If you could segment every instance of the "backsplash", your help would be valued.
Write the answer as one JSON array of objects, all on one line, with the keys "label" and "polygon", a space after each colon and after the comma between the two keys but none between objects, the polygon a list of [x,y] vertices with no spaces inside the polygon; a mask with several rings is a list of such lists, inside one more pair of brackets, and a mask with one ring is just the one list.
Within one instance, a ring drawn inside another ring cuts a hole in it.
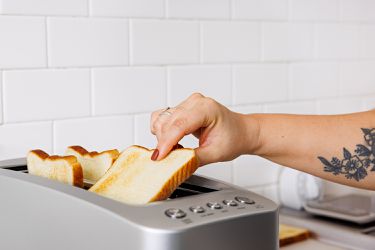
[{"label": "backsplash", "polygon": [[[194,92],[199,92],[212,97],[236,111],[247,113],[266,112],[270,113],[329,114],[352,112],[375,108],[375,1],[371,0],[0,0],[0,81],[1,85],[0,120],[0,159],[24,157],[29,149],[40,148],[48,152],[63,153],[67,145],[79,144],[93,151],[113,148],[123,149],[134,143],[154,148],[156,139],[149,132],[150,111],[168,106],[174,106]],[[280,166],[253,156],[243,156],[231,162],[215,164],[202,168],[197,172],[253,189],[277,200],[277,185]],[[183,146],[196,146],[197,141],[190,137],[183,139]]]}]

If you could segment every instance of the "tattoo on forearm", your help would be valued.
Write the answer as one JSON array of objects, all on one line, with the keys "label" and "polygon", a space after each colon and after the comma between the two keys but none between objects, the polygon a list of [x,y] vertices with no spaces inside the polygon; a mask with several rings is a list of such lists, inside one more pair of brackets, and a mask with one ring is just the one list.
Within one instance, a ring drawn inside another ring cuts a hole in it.
[{"label": "tattoo on forearm", "polygon": [[353,155],[350,151],[343,147],[343,155],[344,159],[341,160],[334,156],[330,162],[326,158],[319,156],[318,158],[324,166],[324,171],[330,172],[334,175],[338,175],[343,174],[348,179],[353,179],[359,181],[363,179],[368,175],[368,171],[375,171],[375,128],[370,129],[362,128],[362,132],[364,133],[365,144],[357,144]]}]

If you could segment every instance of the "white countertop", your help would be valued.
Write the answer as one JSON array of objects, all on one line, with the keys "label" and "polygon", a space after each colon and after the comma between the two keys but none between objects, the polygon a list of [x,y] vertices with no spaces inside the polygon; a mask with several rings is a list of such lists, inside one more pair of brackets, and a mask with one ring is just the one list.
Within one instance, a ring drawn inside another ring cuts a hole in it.
[{"label": "white countertop", "polygon": [[[314,249],[339,250],[358,249],[362,250],[373,249],[375,237],[372,235],[362,233],[364,228],[356,224],[344,223],[346,222],[331,219],[327,219],[323,217],[315,217],[303,211],[298,211],[285,208],[280,208],[280,222],[284,224],[298,227],[305,228],[312,232],[315,238],[286,246],[280,249],[285,250],[297,249],[306,250]],[[372,227],[375,225],[368,225],[365,227]]]},{"label": "white countertop", "polygon": [[318,250],[316,249],[323,250],[348,250],[348,248],[343,248],[327,244],[314,239],[309,239],[307,240],[291,244],[280,248],[282,250]]}]

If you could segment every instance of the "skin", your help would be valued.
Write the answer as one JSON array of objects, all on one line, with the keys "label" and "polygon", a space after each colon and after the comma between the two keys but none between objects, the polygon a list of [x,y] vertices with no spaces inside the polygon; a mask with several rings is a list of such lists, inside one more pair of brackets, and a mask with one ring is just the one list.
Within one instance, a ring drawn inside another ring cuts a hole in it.
[{"label": "skin", "polygon": [[324,171],[324,166],[317,156],[325,157],[329,161],[336,155],[341,161],[343,157],[343,147],[355,154],[356,144],[365,144],[364,135],[360,128],[375,128],[375,110],[357,113],[341,115],[299,115],[277,114],[242,114],[233,112],[214,100],[197,93],[195,93],[176,107],[169,110],[170,114],[161,114],[163,110],[154,111],[151,118],[151,131],[157,138],[158,142],[157,146],[158,154],[154,155],[154,160],[162,160],[185,135],[194,134],[199,140],[199,147],[195,149],[200,166],[212,163],[232,160],[243,154],[257,155],[279,164],[289,167],[335,182],[363,189],[375,190],[375,171],[368,171],[368,175],[361,180],[347,179],[344,174],[335,175],[330,172]]}]

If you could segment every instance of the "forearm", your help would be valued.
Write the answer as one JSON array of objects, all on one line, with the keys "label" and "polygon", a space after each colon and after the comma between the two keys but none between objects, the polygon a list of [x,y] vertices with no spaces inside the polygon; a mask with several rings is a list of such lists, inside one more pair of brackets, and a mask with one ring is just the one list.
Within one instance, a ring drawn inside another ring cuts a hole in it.
[{"label": "forearm", "polygon": [[[375,190],[375,145],[375,129],[373,132],[373,137],[369,136],[368,130],[375,128],[375,111],[369,111],[355,114],[324,116],[314,115],[310,116],[302,115],[262,114],[250,115],[246,116],[248,123],[254,124],[254,121],[258,124],[259,132],[257,147],[252,149],[251,154],[255,154],[268,159],[274,162],[300,170],[328,180],[357,187]],[[249,125],[250,128],[255,125]],[[364,137],[366,134],[366,141]]]}]

